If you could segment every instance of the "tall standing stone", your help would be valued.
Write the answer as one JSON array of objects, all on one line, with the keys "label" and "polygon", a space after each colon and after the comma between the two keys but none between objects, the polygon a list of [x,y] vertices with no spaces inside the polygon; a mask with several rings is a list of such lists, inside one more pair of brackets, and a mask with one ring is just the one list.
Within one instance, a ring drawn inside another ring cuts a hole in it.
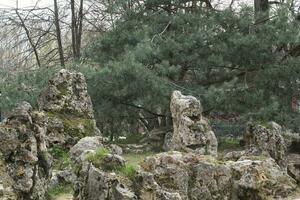
[{"label": "tall standing stone", "polygon": [[4,173],[1,177],[5,177],[4,184],[4,193],[11,192],[10,196],[14,196],[14,198],[20,200],[32,200],[45,199],[45,195],[50,176],[51,160],[50,156],[47,151],[46,138],[46,130],[47,118],[43,112],[33,112],[30,104],[26,102],[22,102],[12,113],[8,118],[5,123],[1,124],[0,129],[0,149],[5,167]]},{"label": "tall standing stone", "polygon": [[87,136],[100,135],[100,131],[96,126],[91,98],[88,94],[87,90],[87,86],[84,75],[82,73],[70,71],[65,69],[62,69],[50,80],[48,85],[41,94],[38,100],[39,109],[44,110],[49,118],[48,129],[48,136],[51,143],[60,143],[69,147],[74,145],[80,139]]},{"label": "tall standing stone", "polygon": [[217,155],[217,140],[214,133],[208,123],[208,120],[202,116],[202,108],[201,104],[199,100],[192,96],[186,96],[182,95],[180,91],[174,91],[171,98],[170,110],[171,110],[173,121],[173,126],[174,132],[166,135],[165,142],[164,146],[166,150],[194,150],[202,154],[207,154],[215,156]]}]

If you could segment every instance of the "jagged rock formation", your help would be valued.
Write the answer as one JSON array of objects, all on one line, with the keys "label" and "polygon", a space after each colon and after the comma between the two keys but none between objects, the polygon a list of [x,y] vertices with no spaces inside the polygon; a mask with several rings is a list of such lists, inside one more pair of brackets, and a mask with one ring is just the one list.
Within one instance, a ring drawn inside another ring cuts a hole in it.
[{"label": "jagged rock formation", "polygon": [[78,72],[74,72],[64,69],[62,69],[50,80],[48,85],[41,94],[38,101],[39,109],[45,111],[49,119],[48,128],[48,136],[51,144],[58,143],[62,144],[68,148],[74,145],[80,139],[86,136],[100,135],[100,131],[96,126],[91,99],[87,92],[87,86],[83,74]]},{"label": "jagged rock formation", "polygon": [[11,114],[6,121],[6,122],[0,125],[0,150],[2,154],[3,161],[6,167],[4,176],[3,174],[0,178],[4,178],[4,196],[10,195],[9,199],[28,200],[32,200],[45,199],[45,193],[47,189],[47,185],[50,178],[51,158],[47,151],[46,142],[46,132],[47,118],[43,112],[39,112],[33,111],[31,105],[26,102],[22,102]]},{"label": "jagged rock formation", "polygon": [[282,132],[282,127],[274,122],[270,122],[265,126],[257,124],[250,123],[248,124],[246,132],[244,136],[244,140],[246,144],[246,156],[253,155],[261,155],[261,154],[272,157],[281,167],[285,168],[287,163],[286,158],[287,151],[287,147],[284,140]]},{"label": "jagged rock formation", "polygon": [[223,200],[230,199],[251,200],[255,199],[260,200],[268,198],[283,198],[295,190],[296,186],[295,181],[284,172],[281,169],[272,158],[260,160],[246,160],[235,162],[230,161],[225,163],[221,163],[209,156],[198,155],[190,153],[186,154],[178,152],[171,152],[167,153],[162,153],[152,157],[147,158],[143,163],[135,178],[134,185],[135,191],[139,199],[143,200],[154,199],[192,199]]},{"label": "jagged rock formation", "polygon": [[182,95],[179,91],[174,91],[172,95],[171,100],[170,109],[172,114],[174,131],[166,135],[165,140],[165,146],[164,144],[166,150],[186,150],[184,151],[194,150],[202,154],[207,154],[216,156],[217,152],[217,140],[212,130],[208,123],[208,120],[202,116],[202,108],[201,104],[199,100],[192,96],[186,96]]},{"label": "jagged rock formation", "polygon": [[94,166],[90,163],[84,163],[78,177],[75,187],[75,191],[74,200],[108,200],[106,199],[113,200],[137,200],[136,195],[125,186],[121,183],[123,178],[119,176],[114,173],[106,172]]}]

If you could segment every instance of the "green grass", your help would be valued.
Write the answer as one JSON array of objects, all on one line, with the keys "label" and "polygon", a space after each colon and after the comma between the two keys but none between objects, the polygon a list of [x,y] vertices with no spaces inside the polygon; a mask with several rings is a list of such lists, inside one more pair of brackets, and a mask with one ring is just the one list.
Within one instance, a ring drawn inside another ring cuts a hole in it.
[{"label": "green grass", "polygon": [[71,165],[72,163],[72,162],[69,155],[67,151],[60,146],[58,145],[53,145],[53,146],[50,150],[50,154],[52,155],[54,159],[53,168],[56,169],[61,169],[66,168],[66,167]]},{"label": "green grass", "polygon": [[136,171],[136,167],[135,165],[127,164],[126,165],[122,167],[117,170],[121,175],[127,177],[131,179],[133,178]]},{"label": "green grass", "polygon": [[86,160],[92,163],[97,167],[100,167],[101,165],[101,158],[102,158],[106,155],[107,155],[109,151],[105,148],[101,147],[102,148],[98,148],[94,153],[90,153],[86,155],[85,160]]},{"label": "green grass", "polygon": [[227,152],[234,151],[238,151],[243,150],[243,147],[240,145],[239,140],[235,139],[222,139],[219,141],[218,150],[218,154],[221,159]]},{"label": "green grass", "polygon": [[66,193],[72,193],[73,189],[72,189],[71,185],[67,184],[60,184],[58,185],[48,189],[47,193],[50,198],[50,199],[54,199],[61,194]]},{"label": "green grass", "polygon": [[129,165],[136,166],[140,164],[146,157],[151,156],[157,154],[153,152],[146,152],[142,154],[134,154],[132,153],[128,154],[124,154],[123,157]]}]

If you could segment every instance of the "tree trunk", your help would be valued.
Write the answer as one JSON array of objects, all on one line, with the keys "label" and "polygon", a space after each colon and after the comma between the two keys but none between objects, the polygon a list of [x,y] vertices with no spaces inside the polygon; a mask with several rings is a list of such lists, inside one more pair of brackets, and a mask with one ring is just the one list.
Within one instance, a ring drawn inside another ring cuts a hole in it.
[{"label": "tree trunk", "polygon": [[269,0],[254,0],[255,19],[256,23],[258,23],[262,22],[268,18],[269,16]]},{"label": "tree trunk", "polygon": [[64,60],[63,45],[62,47],[61,31],[59,21],[59,14],[57,0],[54,0],[54,11],[55,17],[54,15],[55,19],[54,18],[55,22],[56,30],[56,35],[58,47],[59,54],[61,66],[65,66]]},{"label": "tree trunk", "polygon": [[71,0],[71,18],[72,40],[72,44],[73,56],[75,60],[79,60],[81,55],[80,50],[81,52],[82,29],[83,25],[83,0],[80,0],[80,3],[78,12],[78,16],[77,16],[75,8],[75,0]]}]

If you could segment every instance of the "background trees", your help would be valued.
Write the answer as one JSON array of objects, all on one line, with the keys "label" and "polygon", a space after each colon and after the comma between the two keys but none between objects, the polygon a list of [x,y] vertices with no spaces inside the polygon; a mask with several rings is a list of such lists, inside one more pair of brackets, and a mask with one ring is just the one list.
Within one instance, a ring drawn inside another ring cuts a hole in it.
[{"label": "background trees", "polygon": [[[290,128],[298,129],[299,114],[291,105],[299,95],[299,56],[300,24],[297,18],[297,7],[294,2],[254,1],[254,6],[245,6],[237,7],[237,2],[232,1],[225,5],[216,7],[216,2],[203,0],[196,1],[162,0],[100,1],[87,1],[71,1],[71,6],[54,5],[54,10],[49,21],[48,32],[42,41],[52,38],[53,42],[48,50],[55,50],[55,57],[63,66],[62,57],[67,67],[75,68],[86,75],[98,122],[104,134],[111,135],[138,131],[138,129],[149,130],[168,126],[171,120],[169,112],[169,99],[171,91],[176,89],[199,98],[203,104],[205,115],[213,119],[222,117],[228,120],[233,118],[241,123],[251,119],[265,121],[274,120]],[[38,90],[45,83],[38,80],[40,69],[35,72],[30,72],[29,81]],[[17,78],[6,78],[8,85],[14,88]],[[5,96],[12,100],[15,93],[7,92]],[[48,69],[42,73],[50,75],[56,69]],[[47,51],[37,46],[39,54],[43,55]],[[42,66],[50,66],[41,59]],[[23,72],[14,77],[23,77]],[[10,91],[6,87],[3,91]],[[6,107],[12,103],[5,103]],[[34,30],[32,26],[28,30]]]}]

